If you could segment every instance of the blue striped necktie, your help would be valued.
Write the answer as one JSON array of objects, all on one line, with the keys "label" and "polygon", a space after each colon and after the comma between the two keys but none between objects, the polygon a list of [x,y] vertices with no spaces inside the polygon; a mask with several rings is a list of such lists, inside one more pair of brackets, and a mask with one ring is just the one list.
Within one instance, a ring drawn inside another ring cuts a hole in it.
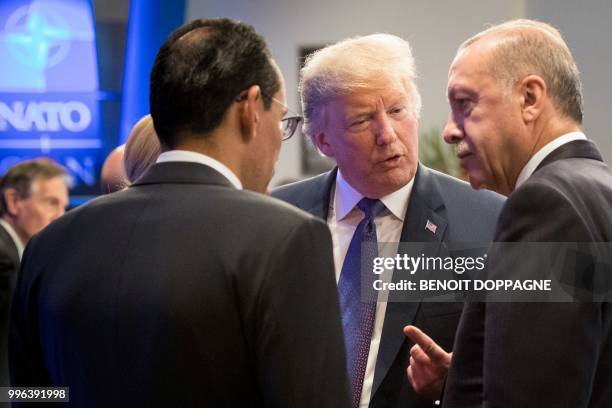
[{"label": "blue striped necktie", "polygon": [[[367,302],[362,302],[362,285],[368,285],[367,290],[371,289],[374,278],[372,271],[373,260],[377,255],[377,237],[374,219],[385,207],[381,201],[367,198],[363,198],[357,205],[365,214],[364,219],[358,224],[346,254],[338,284],[341,308],[342,322],[347,353],[347,367],[351,381],[352,401],[352,407],[358,407],[360,401],[374,323],[376,308],[376,300],[366,298]],[[363,275],[367,280],[362,282],[361,264],[369,268]],[[363,242],[368,244],[362,246]]]}]

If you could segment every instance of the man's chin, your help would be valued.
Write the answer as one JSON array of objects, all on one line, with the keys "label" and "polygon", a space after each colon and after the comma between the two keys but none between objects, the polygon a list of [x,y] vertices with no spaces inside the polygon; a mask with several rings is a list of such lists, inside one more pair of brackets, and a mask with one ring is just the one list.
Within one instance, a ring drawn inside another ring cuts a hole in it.
[{"label": "man's chin", "polygon": [[470,184],[473,189],[478,190],[484,189],[488,189],[488,188],[485,182],[479,177],[468,173],[468,179]]}]

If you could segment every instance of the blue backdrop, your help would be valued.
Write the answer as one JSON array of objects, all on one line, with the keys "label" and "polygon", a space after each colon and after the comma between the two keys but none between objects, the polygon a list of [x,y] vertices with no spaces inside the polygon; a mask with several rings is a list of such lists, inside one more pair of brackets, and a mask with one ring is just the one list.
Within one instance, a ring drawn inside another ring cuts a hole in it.
[{"label": "blue backdrop", "polygon": [[183,24],[185,16],[185,0],[132,0],[130,4],[130,15],[127,36],[127,40],[123,86],[123,97],[121,121],[121,143],[125,142],[133,125],[143,116],[149,113],[149,77],[156,53],[169,34]]}]

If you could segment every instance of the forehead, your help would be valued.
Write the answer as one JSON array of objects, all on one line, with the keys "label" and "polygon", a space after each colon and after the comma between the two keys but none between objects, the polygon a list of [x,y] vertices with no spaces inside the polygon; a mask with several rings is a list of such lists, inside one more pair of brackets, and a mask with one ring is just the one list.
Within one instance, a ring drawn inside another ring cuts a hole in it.
[{"label": "forehead", "polygon": [[448,94],[451,95],[462,90],[474,90],[482,87],[493,81],[489,68],[489,61],[491,53],[490,47],[484,47],[477,42],[459,51],[454,59],[449,71],[448,84]]},{"label": "forehead", "polygon": [[387,105],[407,100],[408,94],[404,88],[400,86],[391,86],[387,88],[375,89],[359,89],[334,99],[347,109],[356,109],[372,107],[380,103]]},{"label": "forehead", "polygon": [[55,195],[67,195],[67,186],[65,181],[63,177],[44,178],[41,177],[37,178],[32,181],[31,189],[32,193],[37,193]]}]

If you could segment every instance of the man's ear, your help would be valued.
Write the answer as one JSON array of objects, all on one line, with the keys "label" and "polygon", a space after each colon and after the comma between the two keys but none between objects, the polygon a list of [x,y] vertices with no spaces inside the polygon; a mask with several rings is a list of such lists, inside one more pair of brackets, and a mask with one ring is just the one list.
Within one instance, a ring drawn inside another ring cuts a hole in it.
[{"label": "man's ear", "polygon": [[547,95],[547,89],[545,81],[539,75],[528,75],[521,80],[519,84],[519,89],[522,115],[525,122],[528,123],[532,122],[538,118],[544,109],[545,103],[545,99]]},{"label": "man's ear", "polygon": [[262,104],[261,98],[262,99],[260,87],[258,85],[254,85],[245,90],[246,93],[241,96],[242,100],[240,101],[241,105],[240,110],[240,126],[243,137],[247,141],[255,137],[257,132],[257,126],[260,120],[259,111],[259,105]]},{"label": "man's ear", "polygon": [[323,154],[328,157],[334,157],[334,152],[332,147],[329,143],[328,138],[329,136],[325,132],[321,132],[312,137],[313,142],[318,149]]},{"label": "man's ear", "polygon": [[15,189],[11,188],[7,188],[3,193],[4,197],[4,201],[6,205],[6,211],[9,215],[13,216],[17,215],[18,211],[18,202],[20,197]]}]

